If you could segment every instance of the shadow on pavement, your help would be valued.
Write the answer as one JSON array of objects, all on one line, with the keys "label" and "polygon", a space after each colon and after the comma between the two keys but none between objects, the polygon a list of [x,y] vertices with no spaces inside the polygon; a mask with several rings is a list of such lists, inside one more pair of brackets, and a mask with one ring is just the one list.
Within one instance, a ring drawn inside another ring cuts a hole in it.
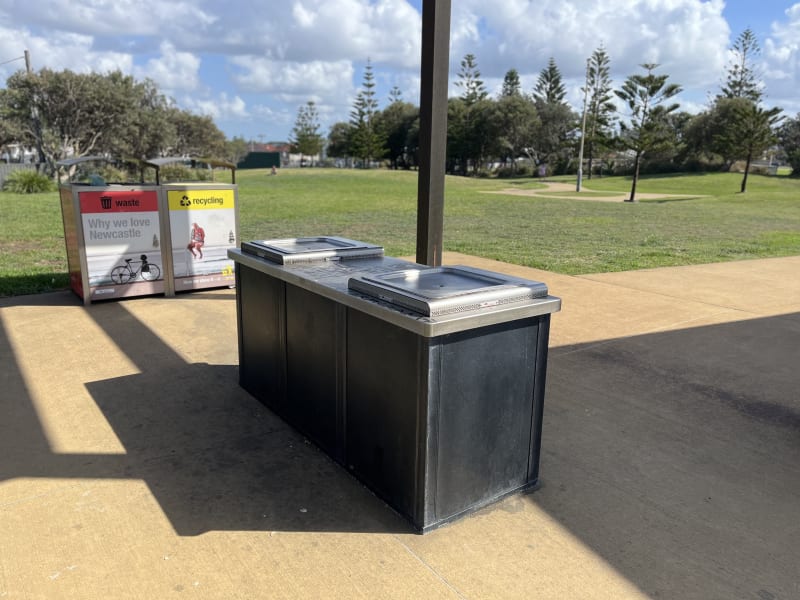
[{"label": "shadow on pavement", "polygon": [[[729,589],[727,597],[788,598],[800,595],[796,569],[800,546],[800,406],[797,350],[800,346],[800,313],[550,349],[542,449],[542,489],[523,497],[546,512],[650,597],[708,598]],[[188,536],[214,530],[376,532],[411,532],[404,521],[348,474],[237,386],[237,366],[188,362],[120,301],[87,307],[91,317],[142,373],[87,383],[86,388],[126,450],[119,455],[59,454],[52,452],[7,334],[0,335],[3,393],[0,399],[0,481],[17,477],[143,479],[178,534]],[[194,311],[195,295],[180,298],[181,310]],[[448,536],[446,527],[434,535]]]},{"label": "shadow on pavement", "polygon": [[[85,310],[142,372],[138,374],[85,384],[87,389],[125,449],[125,454],[53,454],[4,331],[0,339],[0,355],[4,387],[13,393],[3,395],[0,410],[4,416],[0,430],[0,481],[18,477],[138,479],[145,481],[178,535],[195,535],[214,530],[410,532],[411,528],[380,500],[310,443],[239,388],[236,365],[188,364],[124,307],[124,302],[94,304]],[[191,296],[182,301],[191,311]]]},{"label": "shadow on pavement", "polygon": [[555,348],[550,356],[543,436],[542,489],[527,498],[559,520],[564,526],[651,597],[710,598],[727,588],[730,597],[775,599],[800,596],[796,565],[800,550],[800,378],[800,313],[626,338],[601,343]]}]

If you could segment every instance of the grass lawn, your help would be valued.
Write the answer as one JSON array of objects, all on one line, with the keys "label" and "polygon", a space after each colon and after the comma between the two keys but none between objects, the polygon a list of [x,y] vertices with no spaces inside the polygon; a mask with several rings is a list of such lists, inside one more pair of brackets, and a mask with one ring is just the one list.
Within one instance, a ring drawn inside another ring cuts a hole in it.
[{"label": "grass lawn", "polygon": [[[448,177],[446,183],[444,249],[570,274],[601,272],[800,254],[800,180],[750,175],[746,194],[738,193],[742,175],[713,173],[642,177],[637,188],[640,192],[707,196],[702,198],[640,201],[636,203],[604,202],[483,193],[508,189],[535,189],[544,186],[532,179],[500,180]],[[337,235],[384,245],[387,255],[411,255],[415,254],[417,178],[415,172],[310,169],[282,170],[276,177],[263,170],[238,172],[241,240],[312,235]],[[29,293],[67,286],[66,265],[58,193],[24,196],[0,192],[0,296]],[[582,183],[592,192],[629,191],[631,179],[620,177],[593,178]]]}]

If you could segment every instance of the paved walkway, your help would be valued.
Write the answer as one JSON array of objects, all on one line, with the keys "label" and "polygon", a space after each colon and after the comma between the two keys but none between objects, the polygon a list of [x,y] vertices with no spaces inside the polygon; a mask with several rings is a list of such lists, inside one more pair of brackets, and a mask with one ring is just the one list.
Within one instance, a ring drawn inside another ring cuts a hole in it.
[{"label": "paved walkway", "polygon": [[514,497],[424,536],[415,535],[390,509],[238,387],[234,291],[225,289],[167,298],[154,297],[84,306],[69,292],[0,300],[0,599],[288,598],[351,598],[787,599],[800,597],[800,374],[800,257],[575,277],[559,275],[448,253],[445,263],[474,265],[542,280],[563,300],[563,311],[553,316],[541,464],[542,489]]},{"label": "paved walkway", "polygon": [[[494,194],[552,198],[606,202],[620,202],[630,198],[630,190],[624,191],[604,191],[593,190],[583,185],[581,192],[576,192],[576,183],[552,182],[544,181],[543,184],[547,186],[546,189],[527,189],[509,188],[498,191],[488,191],[484,193]],[[644,199],[686,199],[703,197],[698,195],[687,195],[637,192],[635,198],[639,200]]]}]

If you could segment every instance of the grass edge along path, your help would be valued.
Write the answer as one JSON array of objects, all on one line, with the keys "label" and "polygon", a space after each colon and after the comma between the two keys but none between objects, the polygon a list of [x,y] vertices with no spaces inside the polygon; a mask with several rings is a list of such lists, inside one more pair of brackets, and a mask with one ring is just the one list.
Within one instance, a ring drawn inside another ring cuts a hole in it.
[{"label": "grass edge along path", "polygon": [[[504,180],[446,177],[444,249],[565,274],[582,274],[782,256],[800,255],[800,180],[784,177],[750,176],[746,194],[737,193],[742,175],[715,173],[641,177],[637,192],[668,194],[670,198],[644,199],[635,203],[572,200],[568,197],[521,196],[503,193],[503,189],[534,191],[546,188],[534,178]],[[336,235],[381,244],[391,256],[415,254],[417,173],[376,170],[300,169],[280,171],[276,177],[263,170],[237,172],[240,208],[240,240],[317,235]],[[0,296],[27,294],[66,287],[66,260],[58,192],[25,196],[0,192]],[[584,185],[593,195],[630,190],[630,179],[623,177],[584,178]]]}]

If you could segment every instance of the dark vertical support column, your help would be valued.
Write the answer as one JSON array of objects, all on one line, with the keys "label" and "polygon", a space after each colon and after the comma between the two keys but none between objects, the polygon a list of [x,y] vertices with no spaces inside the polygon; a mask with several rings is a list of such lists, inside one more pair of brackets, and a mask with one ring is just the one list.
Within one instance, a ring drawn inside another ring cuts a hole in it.
[{"label": "dark vertical support column", "polygon": [[419,171],[418,190],[417,243],[416,262],[432,266],[441,266],[443,231],[444,186],[447,127],[447,105],[451,0],[422,0],[422,45],[421,68]]}]

